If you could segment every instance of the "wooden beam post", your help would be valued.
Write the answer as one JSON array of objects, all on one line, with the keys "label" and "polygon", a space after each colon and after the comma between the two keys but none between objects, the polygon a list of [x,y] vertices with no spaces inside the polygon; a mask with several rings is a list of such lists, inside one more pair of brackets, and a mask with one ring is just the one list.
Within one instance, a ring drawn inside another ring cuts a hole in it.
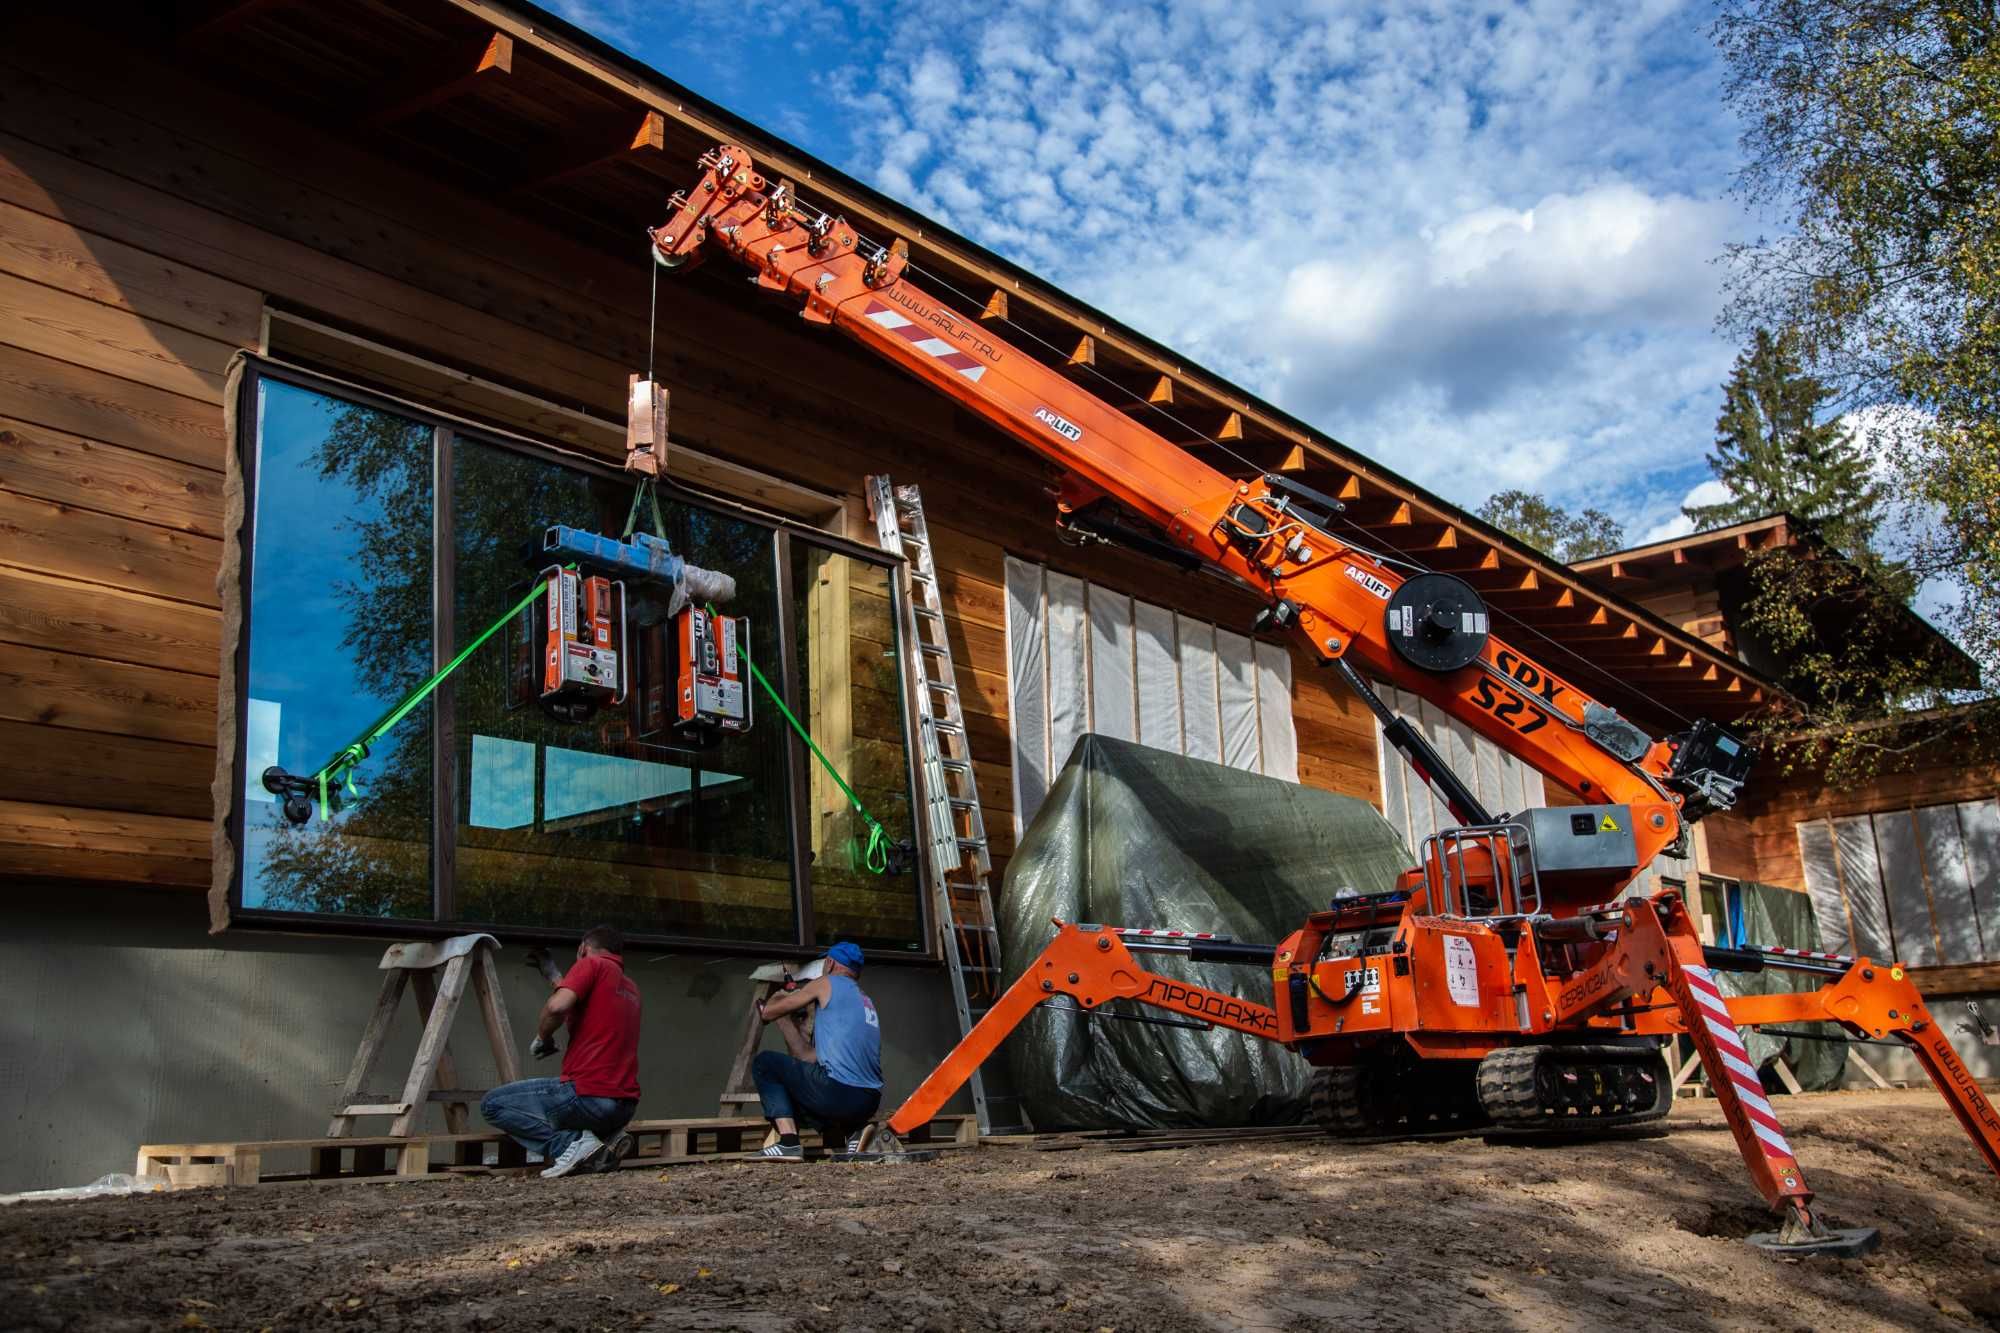
[{"label": "wooden beam post", "polygon": [[492,31],[444,45],[413,61],[354,110],[352,119],[369,128],[381,129],[454,98],[486,81],[511,72],[515,39],[503,32]]},{"label": "wooden beam post", "polygon": [[525,166],[503,187],[512,193],[530,193],[569,181],[612,163],[660,152],[665,142],[665,117],[656,110],[640,112],[619,111],[592,118],[573,131],[525,156]]}]

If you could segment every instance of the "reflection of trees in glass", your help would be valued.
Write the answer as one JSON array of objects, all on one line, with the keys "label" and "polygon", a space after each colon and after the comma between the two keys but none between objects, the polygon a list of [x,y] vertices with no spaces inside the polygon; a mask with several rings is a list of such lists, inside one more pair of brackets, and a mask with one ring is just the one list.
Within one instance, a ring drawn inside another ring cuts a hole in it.
[{"label": "reflection of trees in glass", "polygon": [[[456,813],[452,828],[433,831],[433,704],[422,705],[377,743],[336,819],[292,829],[272,804],[249,807],[266,908],[378,917],[431,917],[430,851],[434,835],[456,838],[452,919],[579,929],[607,919],[637,931],[751,939],[792,937],[790,733],[759,691],[752,732],[696,751],[668,733],[636,736],[630,709],[608,707],[584,725],[553,721],[538,708],[542,604],[530,607],[531,626],[507,626],[457,672],[433,702],[451,710]],[[287,457],[318,474],[308,513],[262,510],[258,569],[325,556],[288,550],[283,533],[304,523],[340,552],[337,567],[303,571],[332,589],[338,623],[315,628],[312,651],[345,659],[318,668],[382,710],[433,669],[433,490],[432,429],[370,408],[320,399],[324,437],[294,442]],[[559,522],[596,532],[621,532],[631,499],[630,484],[458,436],[453,445],[452,543],[453,651],[467,644],[526,593],[548,561],[539,550],[544,529]],[[667,506],[668,535],[691,562],[734,575],[739,595],[726,612],[750,617],[752,656],[781,688],[775,540],[771,530],[702,508]],[[860,652],[869,736],[850,775],[893,836],[908,836],[910,823],[892,659]],[[598,755],[606,773],[632,762],[698,773],[697,790],[629,800],[607,779],[602,808],[586,807],[543,819],[555,797],[538,793],[546,768],[589,769]],[[832,929],[893,944],[915,929],[914,884],[871,877],[840,858],[824,858],[813,874],[829,893],[901,896],[858,914],[843,905]],[[509,827],[473,826],[474,737],[514,749],[503,773],[488,754],[480,780],[505,794]],[[628,585],[629,655],[643,623],[665,620],[667,589]],[[259,637],[258,654],[276,665],[293,646]],[[877,586],[881,573],[846,561]]]},{"label": "reflection of trees in glass", "polygon": [[[791,546],[793,636],[808,728],[891,840],[914,839],[895,619],[887,570],[793,539]],[[864,866],[868,827],[836,784],[815,766],[812,776],[812,881],[817,932],[823,940],[840,937],[893,947],[915,940],[918,926],[916,875],[875,875]]]},{"label": "reflection of trees in glass", "polygon": [[[456,914],[465,919],[584,927],[606,918],[634,930],[786,939],[791,936],[789,810],[782,744],[761,719],[752,735],[698,751],[683,747],[668,733],[638,736],[628,707],[606,708],[584,725],[551,720],[531,701],[510,707],[510,667],[523,640],[510,633],[489,643],[461,672],[456,683],[455,741],[458,784]],[[455,451],[455,615],[462,644],[518,599],[544,561],[530,555],[548,524],[562,523],[596,532],[621,532],[632,497],[623,479],[602,479],[524,455],[461,440]],[[629,762],[703,771],[702,793],[655,800],[610,800],[601,808],[535,823],[525,811],[548,812],[533,772],[476,770],[472,747],[478,735],[534,751],[545,765],[589,769],[589,756],[604,756],[605,773]],[[740,595],[729,611],[752,616],[758,635],[768,635],[775,602],[770,531],[686,506],[667,506],[668,536],[694,562],[735,575]],[[627,582],[627,659],[636,654],[643,625],[664,621],[669,589]],[[475,784],[488,783],[487,800],[504,791],[520,828],[473,825]],[[766,886],[765,901],[743,891],[747,880]],[[539,628],[531,668],[539,681]],[[719,774],[735,779],[718,792]],[[693,902],[662,896],[677,890]]]},{"label": "reflection of trees in glass", "polygon": [[[344,620],[340,643],[353,657],[355,695],[389,704],[428,674],[431,652],[431,504],[432,430],[416,423],[353,403],[333,403],[328,428],[311,457],[328,489],[325,513],[271,515],[259,524],[263,539],[253,557],[261,567],[288,558],[282,534],[288,524],[326,522],[352,538],[348,565],[324,572],[333,581]],[[380,916],[422,916],[430,914],[428,860],[432,783],[429,708],[422,705],[376,745],[334,825],[314,821],[294,830],[274,808],[252,806],[250,818],[267,818],[275,828],[265,847],[262,875],[267,907],[285,910]]]}]

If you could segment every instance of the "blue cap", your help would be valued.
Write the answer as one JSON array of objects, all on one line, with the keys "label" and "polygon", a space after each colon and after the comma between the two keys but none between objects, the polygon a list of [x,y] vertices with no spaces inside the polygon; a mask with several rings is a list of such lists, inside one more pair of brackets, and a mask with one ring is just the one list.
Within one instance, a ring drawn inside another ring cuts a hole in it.
[{"label": "blue cap", "polygon": [[852,942],[842,941],[833,945],[827,952],[827,958],[851,970],[859,971],[863,967],[864,957],[861,948]]}]

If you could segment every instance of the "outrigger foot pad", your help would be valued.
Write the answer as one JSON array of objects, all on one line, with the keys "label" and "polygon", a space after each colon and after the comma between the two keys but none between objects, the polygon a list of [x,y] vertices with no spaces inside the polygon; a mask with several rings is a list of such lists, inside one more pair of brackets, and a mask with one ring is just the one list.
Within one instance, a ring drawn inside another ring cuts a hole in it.
[{"label": "outrigger foot pad", "polygon": [[1851,1259],[1863,1257],[1880,1247],[1880,1232],[1874,1228],[1821,1228],[1818,1234],[1787,1240],[1783,1232],[1755,1233],[1746,1238],[1749,1245],[1774,1256],[1792,1258],[1822,1258]]},{"label": "outrigger foot pad", "polygon": [[854,1152],[836,1152],[829,1155],[829,1160],[843,1162],[856,1162],[905,1164],[935,1161],[941,1155],[937,1149],[913,1149],[904,1147],[896,1133],[884,1125],[865,1142],[866,1151]]}]

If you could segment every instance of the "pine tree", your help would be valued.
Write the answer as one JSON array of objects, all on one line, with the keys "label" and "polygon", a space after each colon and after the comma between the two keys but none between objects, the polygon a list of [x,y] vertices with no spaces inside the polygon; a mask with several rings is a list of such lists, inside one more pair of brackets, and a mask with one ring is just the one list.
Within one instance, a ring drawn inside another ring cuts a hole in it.
[{"label": "pine tree", "polygon": [[1813,523],[1826,540],[1853,559],[1870,560],[1870,544],[1881,519],[1883,488],[1871,478],[1868,457],[1851,430],[1837,419],[1820,421],[1820,411],[1831,395],[1825,384],[1805,371],[1794,336],[1755,329],[1752,342],[1736,359],[1716,428],[1716,451],[1706,457],[1712,472],[1731,491],[1728,501],[1683,509],[1700,530],[1782,512]]}]

